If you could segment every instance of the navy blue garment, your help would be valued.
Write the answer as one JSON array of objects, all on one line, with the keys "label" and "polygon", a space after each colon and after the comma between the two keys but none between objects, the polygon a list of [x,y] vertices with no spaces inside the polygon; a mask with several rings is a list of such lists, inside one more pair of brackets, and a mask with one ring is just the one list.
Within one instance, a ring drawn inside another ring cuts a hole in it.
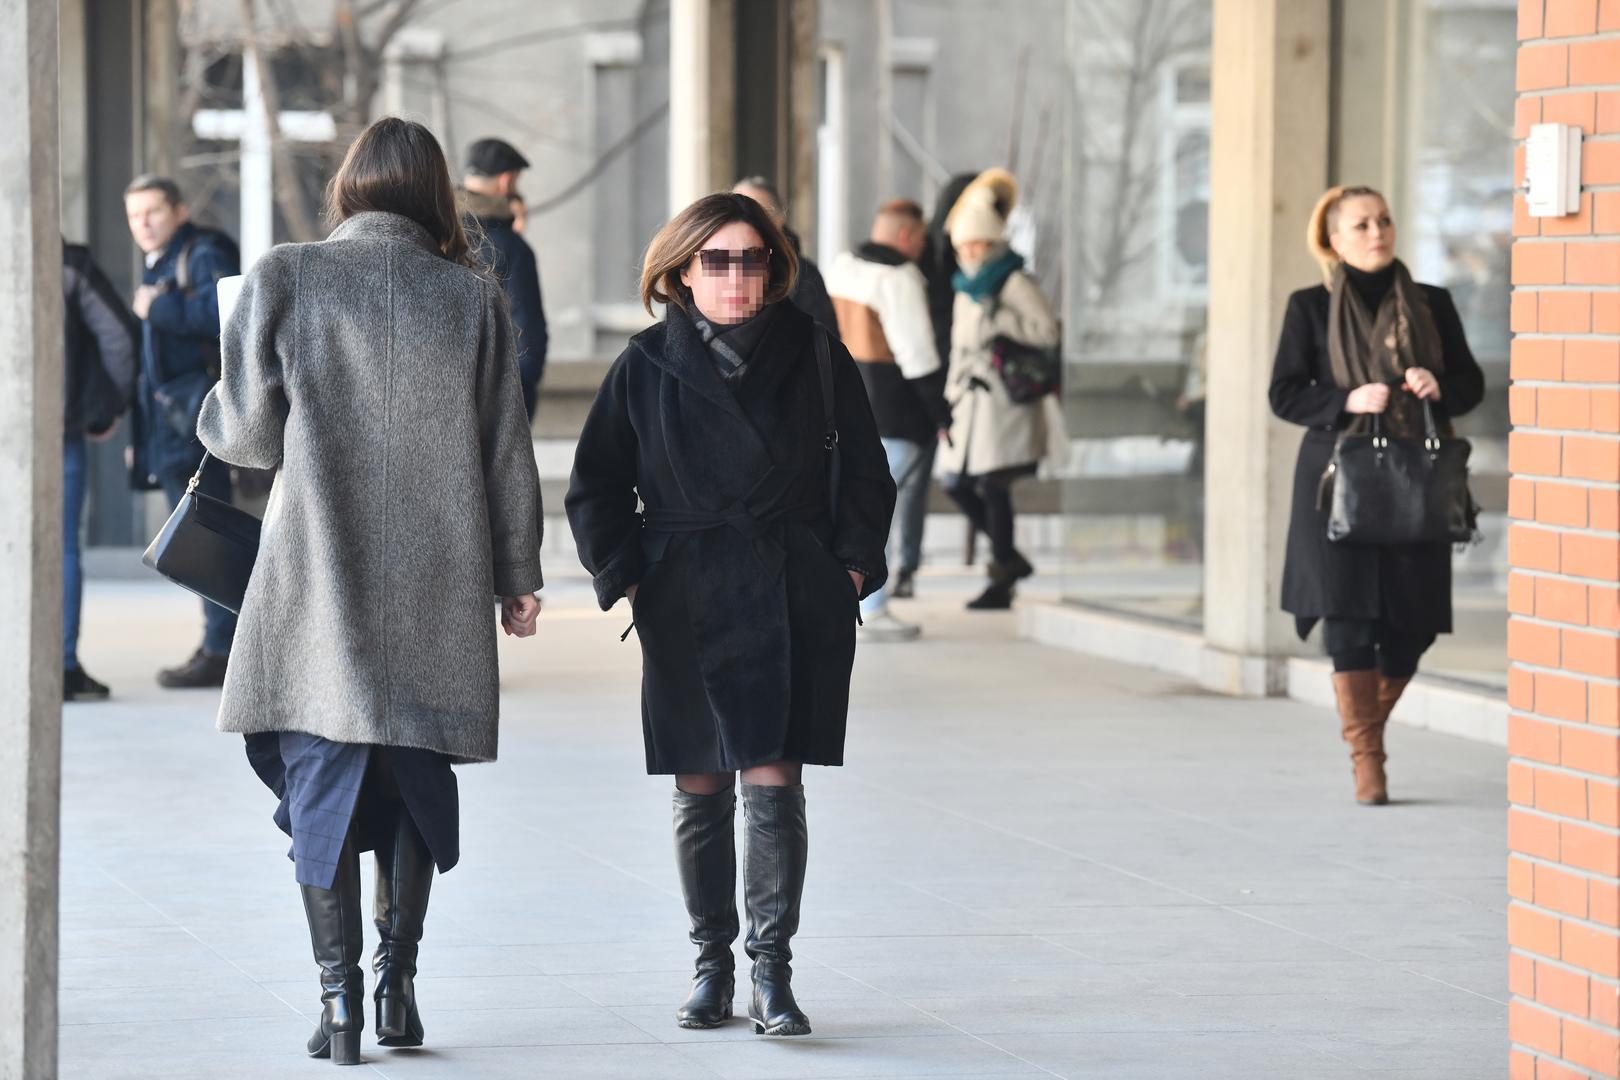
[{"label": "navy blue garment", "polygon": [[262,781],[281,799],[273,819],[294,841],[289,852],[299,884],[330,889],[339,853],[352,824],[356,829],[359,851],[371,850],[388,841],[398,813],[408,812],[426,843],[440,874],[449,871],[459,860],[459,800],[457,782],[448,757],[430,750],[343,743],[300,732],[271,732],[246,736],[247,757]]},{"label": "navy blue garment", "polygon": [[[178,229],[161,256],[143,274],[143,284],[160,286],[164,290],[152,303],[141,328],[141,354],[138,386],[132,482],[137,489],[158,489],[165,474],[194,472],[204,450],[194,432],[202,398],[217,378],[219,325],[216,284],[219,278],[239,273],[239,255],[235,243],[225,234],[186,223]],[[189,288],[182,293],[176,282],[179,258],[190,244],[186,259]],[[189,423],[176,423],[174,412],[161,404],[159,395],[180,403],[180,412],[189,414]]]},{"label": "navy blue garment", "polygon": [[501,284],[507,297],[512,324],[517,333],[517,359],[526,409],[532,420],[536,408],[538,388],[543,376],[549,341],[536,256],[526,240],[516,231],[510,205],[503,199],[464,193],[463,198],[479,228],[472,233],[475,240],[481,230],[482,237],[475,254]]}]

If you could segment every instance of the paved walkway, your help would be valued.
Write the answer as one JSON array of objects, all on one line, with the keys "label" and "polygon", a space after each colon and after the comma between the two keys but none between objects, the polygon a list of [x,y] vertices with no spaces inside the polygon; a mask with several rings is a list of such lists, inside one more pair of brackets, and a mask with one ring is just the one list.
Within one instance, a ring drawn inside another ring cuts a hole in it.
[{"label": "paved walkway", "polygon": [[[1212,698],[1173,680],[1014,641],[1011,617],[960,613],[966,583],[928,579],[912,611],[930,624],[924,643],[862,650],[846,768],[808,776],[813,847],[795,984],[817,1032],[808,1040],[762,1041],[742,1021],[715,1032],[683,1032],[671,1020],[691,969],[670,851],[668,780],[643,775],[634,643],[618,644],[624,614],[597,614],[581,581],[554,585],[537,639],[507,645],[501,762],[462,770],[464,863],[436,884],[418,986],[430,1044],[419,1052],[368,1048],[359,1076],[656,1080],[881,1077],[1245,1078],[1478,1080],[1503,1074],[1506,1049],[1504,762],[1500,749],[1411,730],[1393,734],[1392,787],[1404,804],[1370,811],[1350,802],[1348,767],[1329,714],[1292,703]],[[241,1080],[330,1075],[331,1065],[301,1058],[318,994],[284,839],[269,820],[274,801],[250,774],[238,740],[212,730],[213,694],[163,694],[149,673],[189,652],[197,619],[192,602],[162,584],[96,583],[89,592],[84,656],[119,697],[108,705],[70,707],[65,715],[62,928],[63,1077]]]}]

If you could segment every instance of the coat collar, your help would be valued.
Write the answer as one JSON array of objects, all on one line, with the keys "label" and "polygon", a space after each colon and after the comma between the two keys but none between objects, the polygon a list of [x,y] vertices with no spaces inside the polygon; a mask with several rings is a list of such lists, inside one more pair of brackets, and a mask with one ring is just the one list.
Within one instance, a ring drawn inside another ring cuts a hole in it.
[{"label": "coat collar", "polygon": [[392,240],[412,243],[436,254],[441,254],[439,247],[426,228],[411,218],[385,211],[363,211],[347,219],[338,225],[329,236],[328,240],[365,239]]},{"label": "coat collar", "polygon": [[[682,383],[731,414],[743,416],[736,394],[724,384],[696,327],[684,312],[671,304],[660,323],[636,336],[632,342],[657,365]],[[781,300],[771,325],[751,355],[756,358],[740,392],[748,396],[769,392],[804,354],[814,322],[788,300]]]}]

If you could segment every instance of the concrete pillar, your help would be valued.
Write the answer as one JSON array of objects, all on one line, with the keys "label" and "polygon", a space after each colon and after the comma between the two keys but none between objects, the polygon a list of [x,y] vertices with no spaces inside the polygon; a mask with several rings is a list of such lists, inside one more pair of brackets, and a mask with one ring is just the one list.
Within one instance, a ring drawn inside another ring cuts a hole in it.
[{"label": "concrete pillar", "polygon": [[56,1076],[57,1040],[57,910],[61,689],[61,522],[62,310],[58,159],[58,36],[56,0],[0,0],[0,96],[8,105],[0,114],[0,328],[0,536],[0,1079],[43,1080]]},{"label": "concrete pillar", "polygon": [[1290,620],[1278,607],[1291,481],[1300,433],[1270,416],[1267,394],[1271,364],[1288,293],[1319,280],[1319,271],[1304,247],[1305,224],[1328,176],[1330,118],[1331,0],[1215,0],[1213,30],[1209,359],[1207,505],[1219,510],[1206,518],[1205,635],[1209,645],[1234,661],[1207,673],[1210,684],[1232,693],[1281,693],[1285,655],[1299,651]]},{"label": "concrete pillar", "polygon": [[703,195],[728,187],[734,179],[734,123],[735,9],[733,0],[670,0],[670,29],[669,196],[672,215]]}]

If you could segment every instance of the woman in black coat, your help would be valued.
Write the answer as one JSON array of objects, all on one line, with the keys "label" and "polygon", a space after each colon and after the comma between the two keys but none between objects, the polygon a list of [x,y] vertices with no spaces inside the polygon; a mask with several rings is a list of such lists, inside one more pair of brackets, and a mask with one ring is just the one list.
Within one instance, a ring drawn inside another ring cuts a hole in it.
[{"label": "woman in black coat", "polygon": [[[649,245],[642,274],[642,300],[668,304],[663,321],[635,337],[607,374],[582,432],[566,504],[569,521],[603,610],[628,595],[643,654],[642,715],[648,773],[675,775],[674,818],[678,866],[698,955],[693,990],[676,1015],[681,1027],[710,1028],[731,1018],[738,919],[735,902],[734,774],[741,771],[745,832],[744,875],[753,988],[749,1012],[758,1034],[801,1035],[811,1031],[790,990],[790,940],[797,928],[807,851],[802,764],[841,765],[859,599],[881,587],[895,490],[860,376],[845,348],[786,300],[797,269],[791,243],[756,201],[727,192],[704,197],[673,218]],[[823,385],[829,375],[834,430],[829,430]],[[840,461],[834,497],[830,465]]]},{"label": "woman in black coat", "polygon": [[1328,284],[1295,291],[1288,303],[1270,387],[1270,403],[1277,417],[1306,427],[1296,470],[1283,581],[1282,608],[1294,615],[1302,639],[1321,621],[1324,648],[1333,660],[1335,694],[1345,741],[1350,745],[1358,801],[1370,805],[1388,802],[1382,733],[1393,708],[1437,635],[1452,630],[1450,545],[1443,543],[1366,547],[1327,540],[1328,501],[1318,496],[1340,432],[1370,430],[1372,414],[1382,414],[1385,432],[1396,437],[1423,437],[1423,402],[1429,403],[1442,430],[1481,401],[1485,385],[1449,293],[1441,287],[1414,284],[1405,266],[1394,257],[1395,227],[1384,197],[1368,187],[1337,187],[1324,194],[1312,216],[1306,240],[1323,267]]}]

